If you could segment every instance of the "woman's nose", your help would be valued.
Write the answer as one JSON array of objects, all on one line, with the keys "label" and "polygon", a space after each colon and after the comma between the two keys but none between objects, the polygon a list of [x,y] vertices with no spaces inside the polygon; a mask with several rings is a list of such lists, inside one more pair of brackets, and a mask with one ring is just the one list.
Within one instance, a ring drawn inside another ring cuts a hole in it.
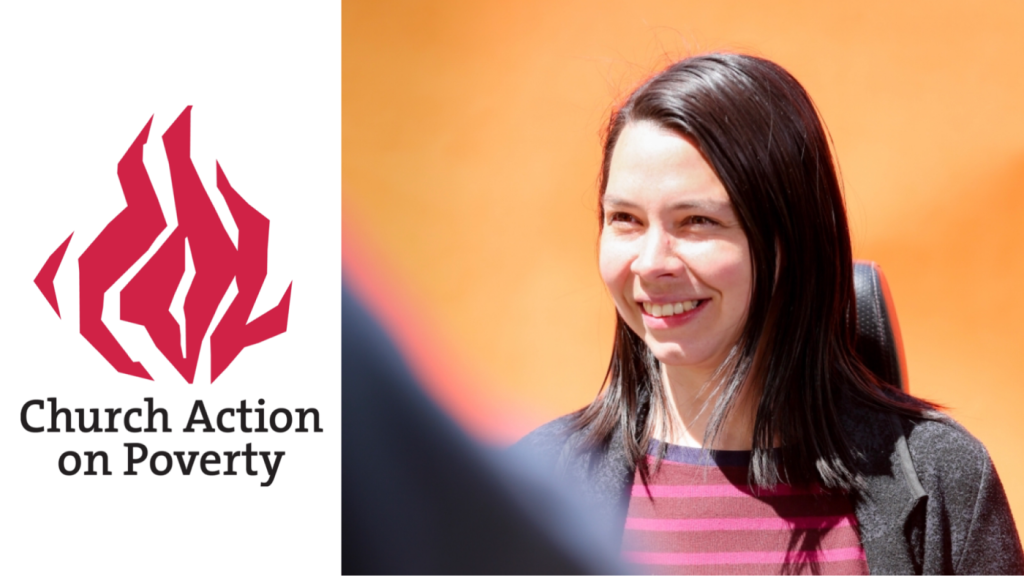
[{"label": "woman's nose", "polygon": [[675,248],[675,240],[671,235],[653,228],[648,231],[640,242],[639,251],[631,265],[631,271],[636,275],[642,277],[655,278],[663,276],[675,276],[681,274],[685,268],[685,264]]}]

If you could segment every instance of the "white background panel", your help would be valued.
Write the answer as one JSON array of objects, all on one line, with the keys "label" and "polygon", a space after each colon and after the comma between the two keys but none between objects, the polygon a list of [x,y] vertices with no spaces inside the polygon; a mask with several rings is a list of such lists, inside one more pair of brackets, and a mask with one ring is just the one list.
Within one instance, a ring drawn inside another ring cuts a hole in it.
[{"label": "white background panel", "polygon": [[[0,430],[3,537],[0,573],[70,570],[89,573],[337,573],[340,569],[340,123],[340,3],[286,4],[177,2],[106,4],[6,4],[0,10],[0,236]],[[153,382],[118,374],[78,332],[78,256],[125,204],[116,173],[117,163],[151,116],[155,117],[143,158],[166,212],[174,212],[161,135],[187,105],[192,105],[192,159],[209,193],[217,196],[215,161],[219,161],[234,189],[270,221],[268,275],[253,314],[263,314],[293,284],[287,332],[243,351],[214,384],[209,383],[208,353],[194,384],[188,385],[156,350],[141,327],[117,322],[110,326],[126,348],[156,378]],[[169,413],[171,433],[27,433],[19,422],[24,402],[50,397],[69,408],[133,408],[149,397]],[[126,476],[126,442],[141,442],[151,450],[233,450],[286,451],[272,486],[259,486],[268,477],[260,459],[256,476],[204,476],[197,467],[186,477],[176,468],[160,478],[143,466],[137,476]],[[245,400],[253,408],[262,397],[268,409],[316,408],[323,433],[182,433],[194,400],[201,398],[212,413]],[[111,476],[63,476],[57,469],[58,456],[66,450],[105,450],[109,455]],[[74,236],[55,281],[62,319],[58,319],[32,281],[47,258],[73,230]]]}]

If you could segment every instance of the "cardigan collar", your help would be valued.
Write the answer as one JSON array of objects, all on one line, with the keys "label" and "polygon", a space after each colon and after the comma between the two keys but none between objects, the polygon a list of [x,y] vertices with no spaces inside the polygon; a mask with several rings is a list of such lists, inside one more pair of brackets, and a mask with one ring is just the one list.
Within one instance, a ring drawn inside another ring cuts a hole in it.
[{"label": "cardigan collar", "polygon": [[909,451],[907,437],[914,424],[891,413],[884,413],[864,407],[851,405],[849,410],[844,410],[841,421],[859,456],[865,486],[853,496],[862,543],[870,566],[877,566],[883,562],[887,573],[917,573],[908,538],[914,537],[908,523],[912,516],[927,504],[928,496],[922,486]]}]

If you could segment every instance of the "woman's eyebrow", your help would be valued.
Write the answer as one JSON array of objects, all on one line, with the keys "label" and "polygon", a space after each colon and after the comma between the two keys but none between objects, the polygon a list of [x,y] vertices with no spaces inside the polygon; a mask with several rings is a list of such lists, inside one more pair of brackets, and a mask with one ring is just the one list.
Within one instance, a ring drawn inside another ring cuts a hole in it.
[{"label": "woman's eyebrow", "polygon": [[[699,200],[689,200],[677,202],[669,205],[669,210],[696,210],[712,212],[725,211],[731,211],[731,203],[707,199],[701,199]],[[603,201],[603,206],[612,207],[639,208],[639,205],[629,200],[613,196],[606,195]]]},{"label": "woman's eyebrow", "polygon": [[694,210],[711,212],[726,211],[731,211],[731,203],[712,200],[688,200],[674,203],[668,207],[672,210]]},{"label": "woman's eyebrow", "polygon": [[602,200],[602,204],[605,206],[610,206],[632,208],[639,208],[638,204],[631,201],[606,194]]}]

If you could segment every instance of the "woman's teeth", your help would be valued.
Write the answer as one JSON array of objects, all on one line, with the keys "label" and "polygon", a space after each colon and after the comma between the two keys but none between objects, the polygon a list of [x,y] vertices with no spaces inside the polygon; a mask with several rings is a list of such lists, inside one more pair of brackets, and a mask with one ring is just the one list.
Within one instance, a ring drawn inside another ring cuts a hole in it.
[{"label": "woman's teeth", "polygon": [[659,317],[669,316],[686,312],[692,310],[698,306],[701,300],[691,300],[689,301],[673,303],[660,305],[647,302],[642,303],[645,311],[652,316]]}]

